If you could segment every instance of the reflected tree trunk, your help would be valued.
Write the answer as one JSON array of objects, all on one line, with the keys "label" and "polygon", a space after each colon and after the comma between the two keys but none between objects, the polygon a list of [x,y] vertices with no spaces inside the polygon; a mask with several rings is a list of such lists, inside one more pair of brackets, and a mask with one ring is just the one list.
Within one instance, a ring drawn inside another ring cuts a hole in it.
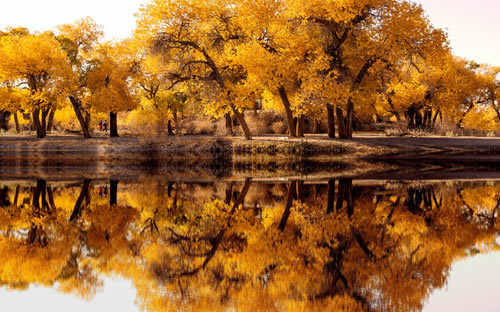
[{"label": "reflected tree trunk", "polygon": [[278,228],[282,232],[285,230],[287,222],[291,212],[291,208],[293,204],[293,202],[296,197],[297,181],[292,181],[294,182],[290,182],[288,189],[287,195],[287,199],[285,209]]},{"label": "reflected tree trunk", "polygon": [[297,188],[297,195],[296,197],[298,201],[303,202],[305,201],[305,197],[304,182],[305,181],[301,180],[296,182]]},{"label": "reflected tree trunk", "polygon": [[233,183],[228,183],[226,188],[225,201],[226,204],[230,204],[233,196]]},{"label": "reflected tree trunk", "polygon": [[20,191],[20,186],[18,185],[17,184],[14,198],[14,204],[13,202],[14,207],[18,208],[18,203]]},{"label": "reflected tree trunk", "polygon": [[111,207],[115,206],[118,204],[117,197],[118,187],[119,181],[115,180],[111,180],[110,183],[110,194],[109,203]]},{"label": "reflected tree trunk", "polygon": [[56,211],[57,209],[55,204],[53,191],[52,187],[48,187],[47,190],[48,200],[52,211]]},{"label": "reflected tree trunk", "polygon": [[81,191],[79,196],[76,202],[72,213],[70,217],[70,222],[73,222],[77,220],[81,215],[85,206],[89,205],[90,203],[90,190],[91,180],[87,179],[85,179],[83,183]]},{"label": "reflected tree trunk", "polygon": [[353,214],[354,210],[353,205],[353,188],[352,179],[341,179],[339,180],[337,196],[336,210],[337,212],[342,210],[344,206],[344,203],[346,203],[347,213],[350,218]]},{"label": "reflected tree trunk", "polygon": [[333,213],[335,210],[335,186],[336,182],[334,179],[330,179],[328,183],[328,190],[327,209],[327,214]]}]

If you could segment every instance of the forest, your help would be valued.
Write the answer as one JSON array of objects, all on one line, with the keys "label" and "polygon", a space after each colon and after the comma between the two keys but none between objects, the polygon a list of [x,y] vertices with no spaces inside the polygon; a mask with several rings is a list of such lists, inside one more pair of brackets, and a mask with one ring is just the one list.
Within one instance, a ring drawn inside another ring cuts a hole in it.
[{"label": "forest", "polygon": [[52,132],[78,134],[85,138],[107,135],[101,126],[104,119],[111,137],[118,137],[120,132],[137,136],[199,134],[253,137],[259,135],[281,134],[290,137],[302,137],[307,133],[328,133],[329,138],[351,139],[354,131],[383,129],[387,135],[402,135],[413,132],[452,135],[470,134],[497,136],[500,122],[500,95],[499,68],[453,56],[446,31],[434,27],[421,6],[407,0],[309,0],[218,0],[206,1],[184,0],[153,0],[136,14],[137,24],[133,37],[120,41],[105,41],[102,27],[89,17],[41,33],[25,28],[7,28],[0,32],[0,127],[9,133],[35,133],[37,138],[44,138]]}]

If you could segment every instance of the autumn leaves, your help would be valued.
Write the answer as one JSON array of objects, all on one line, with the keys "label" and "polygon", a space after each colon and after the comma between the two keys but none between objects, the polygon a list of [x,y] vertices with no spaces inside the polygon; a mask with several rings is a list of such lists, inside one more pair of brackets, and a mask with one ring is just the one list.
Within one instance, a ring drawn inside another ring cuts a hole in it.
[{"label": "autumn leaves", "polygon": [[69,107],[73,109],[84,137],[90,137],[96,122],[92,117],[104,113],[110,115],[112,135],[117,135],[117,112],[133,111],[144,120],[167,125],[169,135],[173,134],[180,117],[204,115],[213,119],[226,118],[227,134],[233,135],[233,125],[239,125],[246,139],[252,137],[252,128],[245,118],[245,111],[259,107],[282,114],[290,137],[302,137],[311,124],[317,130],[327,131],[330,138],[352,139],[354,128],[378,121],[405,121],[410,128],[433,128],[439,123],[448,123],[460,128],[464,126],[496,128],[499,119],[497,69],[455,58],[449,50],[446,33],[432,26],[421,7],[409,1],[385,0],[332,1],[328,0],[301,1],[297,0],[223,0],[205,1],[183,0],[154,0],[142,7],[137,16],[137,28],[132,38],[119,42],[102,42],[102,30],[91,18],[85,18],[72,25],[60,25],[55,32],[31,35],[27,29],[10,29],[1,34],[0,49],[0,106],[3,110],[30,112],[38,137],[44,137],[52,125],[55,111]]},{"label": "autumn leaves", "polygon": [[38,34],[30,34],[28,30],[9,29],[9,31],[1,34],[0,45],[0,78],[2,91],[10,95],[7,100],[2,101],[2,109],[14,112],[30,112],[32,124],[38,138],[44,138],[51,127],[55,111],[71,103],[80,124],[85,137],[91,137],[90,123],[91,113],[104,112],[113,114],[119,111],[136,108],[137,102],[128,81],[132,73],[130,68],[131,62],[121,55],[121,46],[113,43],[97,43],[103,34],[93,20],[86,18],[73,25],[61,25],[55,33],[49,32]]},{"label": "autumn leaves", "polygon": [[183,83],[190,90],[200,90],[200,102],[206,114],[213,117],[232,116],[238,119],[247,138],[252,137],[244,118],[244,111],[254,107],[256,101],[262,101],[265,108],[285,113],[289,137],[303,137],[305,119],[315,123],[328,121],[329,137],[334,138],[337,127],[340,139],[352,138],[354,119],[379,114],[374,103],[388,88],[389,83],[409,64],[448,54],[446,35],[432,26],[425,16],[421,7],[405,1],[381,0],[347,1],[247,1],[243,0],[202,2],[186,0],[181,1],[155,1],[144,7],[139,16],[137,33],[156,54],[168,56],[167,63],[171,64],[170,77],[177,83]]}]

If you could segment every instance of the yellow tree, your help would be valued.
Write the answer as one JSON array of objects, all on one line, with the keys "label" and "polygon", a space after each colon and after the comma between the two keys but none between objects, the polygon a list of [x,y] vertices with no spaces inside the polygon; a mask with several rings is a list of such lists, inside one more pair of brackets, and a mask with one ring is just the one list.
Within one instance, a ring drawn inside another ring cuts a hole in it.
[{"label": "yellow tree", "polygon": [[58,42],[51,33],[44,33],[35,35],[23,35],[3,36],[0,40],[0,71],[2,76],[8,80],[15,81],[19,85],[29,90],[30,94],[30,100],[25,110],[31,113],[33,126],[36,131],[38,138],[45,138],[49,124],[48,119],[56,108],[58,98],[62,96],[60,87],[64,84],[69,83],[71,67],[67,61],[65,53],[61,48]]},{"label": "yellow tree", "polygon": [[73,82],[67,85],[66,92],[71,103],[85,138],[91,138],[91,133],[90,124],[92,107],[88,100],[89,94],[87,79],[89,73],[95,66],[92,56],[92,54],[103,35],[102,28],[91,18],[88,17],[77,21],[73,24],[66,24],[58,26],[58,41],[66,53],[72,69],[72,76]]},{"label": "yellow tree", "polygon": [[[247,86],[258,92],[263,89],[264,98],[271,108],[280,111],[284,111],[288,127],[289,137],[304,136],[304,117],[314,111],[314,100],[315,92],[307,92],[309,88],[307,84],[316,72],[328,70],[328,60],[323,51],[323,42],[312,35],[310,28],[286,14],[288,5],[287,1],[241,1],[235,6],[238,18],[236,21],[248,39],[237,47],[237,55],[236,60],[248,73]],[[322,88],[318,85],[314,85],[316,91]]]},{"label": "yellow tree", "polygon": [[[322,88],[320,94],[327,105],[326,109],[330,123],[330,137],[333,136],[333,104],[337,104],[337,124],[341,138],[351,138],[355,108],[354,102],[363,100],[368,95],[375,95],[374,84],[370,82],[368,78],[376,78],[375,72],[390,70],[402,62],[447,51],[447,43],[445,34],[441,31],[433,28],[425,16],[421,7],[408,1],[381,0],[345,1],[332,4],[331,1],[315,1],[305,2],[290,0],[288,7],[288,13],[293,20],[299,20],[309,25],[310,29],[316,33],[315,38],[323,42],[324,52],[329,58],[329,68],[325,71],[319,73],[327,85],[336,86],[341,85],[345,93],[341,98],[347,99],[344,103],[333,103],[338,97],[338,87]],[[366,109],[362,106],[358,110]]]},{"label": "yellow tree", "polygon": [[460,129],[464,127],[464,122],[477,129],[482,128],[495,122],[496,117],[493,103],[495,103],[495,82],[490,70],[478,64],[454,57],[450,54],[434,60],[427,60],[410,65],[403,66],[398,73],[388,85],[386,96],[388,105],[382,105],[382,110],[390,111],[397,114],[404,114],[410,129],[430,129],[435,127],[438,117]]},{"label": "yellow tree", "polygon": [[[140,99],[141,112],[147,114],[151,123],[157,122],[159,129],[164,130],[166,120],[167,124],[167,135],[174,135],[174,127],[173,123],[177,124],[178,120],[178,113],[184,110],[184,107],[187,100],[185,93],[177,86],[171,85],[168,75],[170,65],[163,61],[161,56],[150,55],[144,47],[140,46],[136,57],[138,61],[137,67],[132,77],[134,87],[137,91],[136,92]],[[128,43],[129,47],[134,43]]]},{"label": "yellow tree", "polygon": [[[19,134],[20,130],[20,126],[17,112],[22,110],[26,103],[23,100],[27,99],[29,95],[21,88],[16,85],[16,82],[0,75],[0,85],[2,96],[0,97],[2,100],[1,106],[4,111],[2,111],[1,126],[2,129],[8,130],[8,124],[11,114],[14,115],[16,130]],[[8,28],[5,32],[0,30],[0,37],[9,36],[20,36],[29,35],[29,30],[26,28]]]},{"label": "yellow tree", "polygon": [[130,80],[135,64],[133,60],[128,58],[126,53],[124,53],[120,44],[109,44],[101,44],[96,50],[94,55],[93,62],[94,66],[87,74],[87,87],[90,92],[88,103],[98,112],[102,112],[109,113],[110,118],[110,137],[118,137],[117,116],[118,112],[134,109],[137,105],[137,100],[131,89]]},{"label": "yellow tree", "polygon": [[[17,132],[20,133],[20,126],[18,117],[17,112],[22,111],[28,106],[28,102],[30,98],[30,95],[28,90],[12,86],[7,80],[0,87],[0,107],[4,112],[4,117],[6,112],[11,112],[14,116],[15,123]],[[8,130],[8,118],[5,118],[5,120],[2,120],[2,129]]]},{"label": "yellow tree", "polygon": [[239,122],[247,139],[251,138],[251,134],[244,117],[244,109],[253,106],[256,95],[245,87],[246,72],[242,67],[232,61],[236,46],[245,39],[235,20],[235,7],[239,1],[218,1],[203,2],[190,0],[174,1],[164,1],[156,0],[141,9],[138,22],[138,35],[157,52],[162,54],[165,59],[176,65],[168,75],[173,84],[186,83],[196,90],[204,105],[206,113],[214,117],[219,117],[233,115]]}]

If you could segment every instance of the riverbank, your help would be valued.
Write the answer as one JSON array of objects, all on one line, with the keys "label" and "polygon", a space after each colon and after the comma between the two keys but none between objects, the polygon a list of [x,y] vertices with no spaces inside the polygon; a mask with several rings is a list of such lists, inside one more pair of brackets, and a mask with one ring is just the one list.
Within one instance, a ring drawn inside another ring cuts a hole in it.
[{"label": "riverbank", "polygon": [[211,166],[214,162],[229,163],[243,167],[247,165],[264,166],[276,164],[280,166],[289,163],[354,163],[358,161],[413,162],[438,162],[500,165],[500,138],[484,138],[462,137],[458,138],[438,137],[388,137],[372,134],[356,135],[351,141],[330,140],[325,136],[308,136],[300,139],[275,136],[257,137],[250,141],[237,137],[190,136],[166,137],[150,137],[146,138],[132,137],[83,139],[75,136],[60,136],[41,139],[22,137],[0,137],[0,166],[87,166],[92,165],[115,166],[121,165],[182,166]]},{"label": "riverbank", "polygon": [[210,179],[214,177],[278,177],[291,178],[304,176],[325,179],[338,177],[389,178],[408,179],[463,178],[465,172],[480,172],[479,176],[500,177],[500,138],[456,138],[434,137],[404,138],[365,134],[358,135],[351,141],[330,140],[323,136],[308,136],[304,139],[290,139],[283,137],[256,137],[251,142],[241,138],[198,136],[164,137],[143,138],[133,137],[81,139],[75,136],[62,136],[40,139],[21,137],[0,137],[0,177],[17,179],[21,177],[94,178],[103,176],[124,178],[145,175],[157,175],[177,179]]}]

